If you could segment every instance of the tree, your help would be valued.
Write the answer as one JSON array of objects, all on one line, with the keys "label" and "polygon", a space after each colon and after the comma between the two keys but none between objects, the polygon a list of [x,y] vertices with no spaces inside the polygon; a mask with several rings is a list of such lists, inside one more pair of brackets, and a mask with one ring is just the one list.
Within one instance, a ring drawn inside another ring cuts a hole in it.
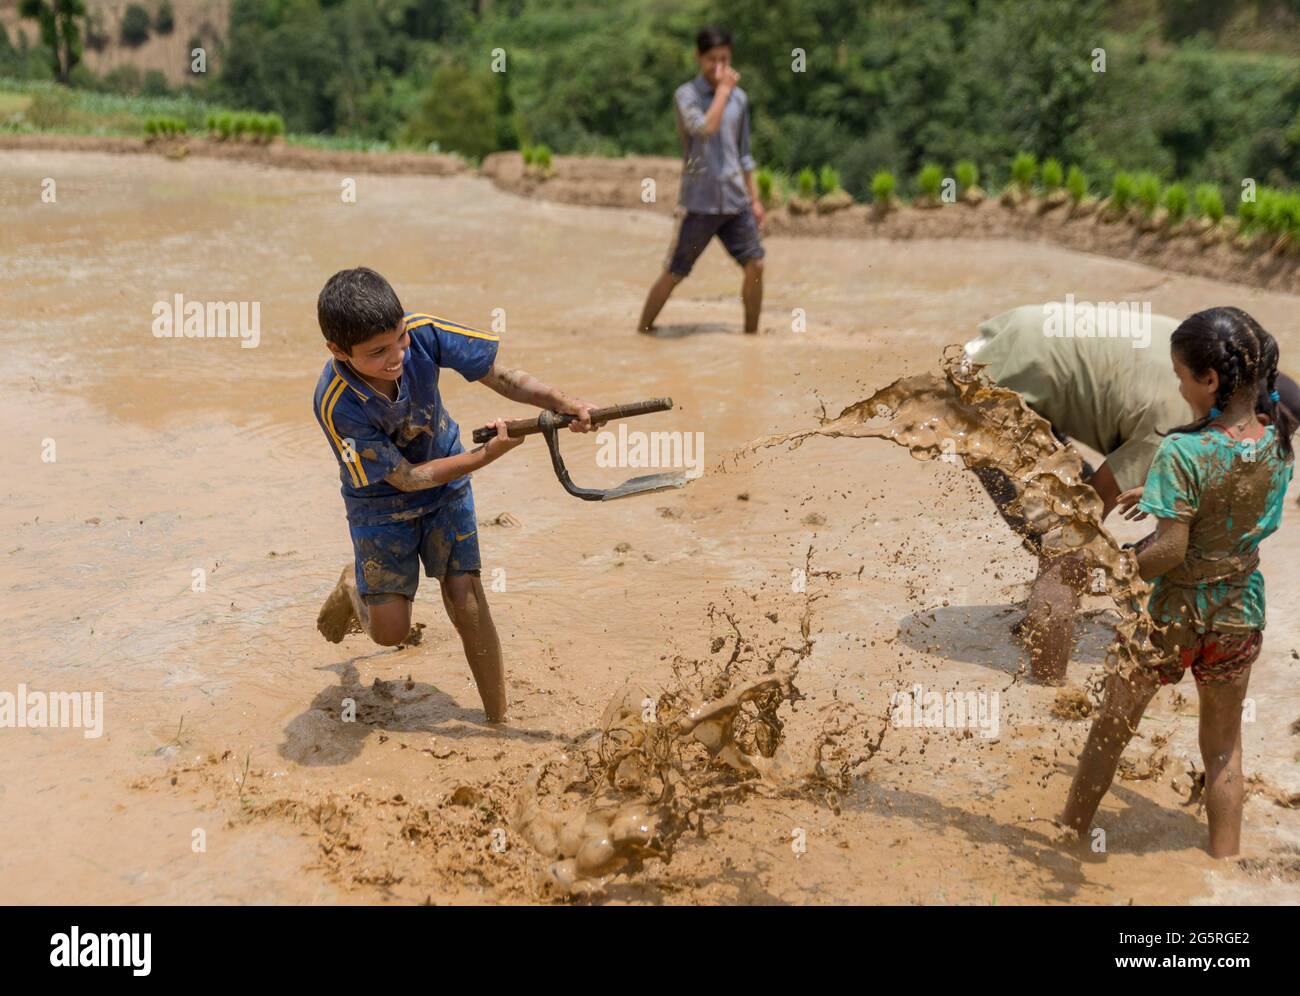
[{"label": "tree", "polygon": [[154,28],[160,35],[167,35],[171,34],[175,26],[174,12],[170,0],[162,0],[154,20]]},{"label": "tree", "polygon": [[143,6],[134,3],[127,6],[122,19],[120,31],[121,41],[128,46],[137,47],[148,40],[151,22],[148,12]]},{"label": "tree", "polygon": [[21,18],[37,20],[39,24],[42,42],[50,49],[51,66],[57,81],[67,84],[72,70],[81,60],[83,54],[81,25],[79,21],[85,18],[86,10],[83,0],[22,0],[19,9]]}]

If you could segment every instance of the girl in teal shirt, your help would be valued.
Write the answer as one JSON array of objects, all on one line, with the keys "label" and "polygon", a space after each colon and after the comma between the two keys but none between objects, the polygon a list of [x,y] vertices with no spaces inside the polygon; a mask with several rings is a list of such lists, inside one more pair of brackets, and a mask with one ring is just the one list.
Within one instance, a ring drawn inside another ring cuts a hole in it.
[{"label": "girl in teal shirt", "polygon": [[1241,759],[1241,714],[1252,665],[1259,656],[1265,619],[1264,579],[1258,568],[1260,541],[1277,530],[1293,469],[1292,436],[1297,424],[1276,393],[1279,352],[1275,339],[1241,309],[1227,307],[1198,312],[1187,319],[1171,334],[1171,357],[1182,395],[1199,418],[1169,431],[1159,447],[1143,487],[1127,492],[1118,499],[1129,518],[1156,517],[1157,532],[1138,554],[1140,576],[1154,583],[1148,610],[1158,627],[1157,647],[1167,655],[1151,673],[1109,677],[1104,703],[1082,753],[1062,821],[1084,836],[1113,777],[1121,755],[1159,685],[1176,683],[1191,668],[1200,698],[1200,744],[1205,767],[1205,794],[1212,856],[1225,857],[1239,853],[1244,788]]}]

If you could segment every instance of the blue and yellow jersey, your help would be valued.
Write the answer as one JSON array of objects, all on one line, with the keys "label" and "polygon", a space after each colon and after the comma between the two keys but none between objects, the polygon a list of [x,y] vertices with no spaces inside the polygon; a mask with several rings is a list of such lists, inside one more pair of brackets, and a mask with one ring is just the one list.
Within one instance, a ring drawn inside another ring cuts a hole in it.
[{"label": "blue and yellow jersey", "polygon": [[466,476],[443,486],[404,493],[384,480],[403,460],[416,464],[463,452],[459,428],[443,405],[438,388],[440,368],[454,369],[472,383],[486,375],[496,357],[500,339],[494,335],[426,314],[412,312],[404,317],[410,341],[404,360],[398,398],[392,402],[360,378],[348,364],[332,359],[326,363],[315,390],[313,409],[340,466],[341,487],[349,521],[356,523],[381,523],[411,518],[437,507],[470,482]]}]

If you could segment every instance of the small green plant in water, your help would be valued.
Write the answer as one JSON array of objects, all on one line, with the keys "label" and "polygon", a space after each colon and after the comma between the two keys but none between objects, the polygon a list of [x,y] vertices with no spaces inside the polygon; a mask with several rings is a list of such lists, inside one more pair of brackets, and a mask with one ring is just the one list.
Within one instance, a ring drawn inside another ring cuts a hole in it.
[{"label": "small green plant in water", "polygon": [[873,199],[876,203],[886,205],[893,198],[896,186],[894,174],[888,171],[879,171],[872,177],[871,188]]},{"label": "small green plant in water", "polygon": [[1212,184],[1201,184],[1196,187],[1195,194],[1195,208],[1198,214],[1208,219],[1216,225],[1222,222],[1225,213],[1223,200],[1219,188]]},{"label": "small green plant in water", "polygon": [[921,196],[930,200],[937,200],[943,180],[943,172],[941,167],[936,164],[927,164],[920,171],[917,178],[917,187]]},{"label": "small green plant in water", "polygon": [[1183,183],[1173,183],[1165,190],[1164,199],[1164,206],[1167,212],[1168,220],[1171,225],[1180,223],[1187,215],[1190,201],[1187,189]]},{"label": "small green plant in water", "polygon": [[1081,169],[1076,165],[1071,165],[1068,170],[1065,181],[1065,186],[1071,201],[1076,205],[1083,201],[1088,195],[1088,179]]},{"label": "small green plant in water", "polygon": [[1059,160],[1054,157],[1050,157],[1043,162],[1041,170],[1041,176],[1043,187],[1048,194],[1060,189],[1063,183],[1064,177],[1062,165]]},{"label": "small green plant in water", "polygon": [[1032,153],[1022,152],[1014,158],[1011,168],[1011,176],[1013,184],[1023,193],[1030,193],[1033,183],[1038,171],[1038,163],[1036,158]]},{"label": "small green plant in water", "polygon": [[962,160],[955,165],[954,175],[959,191],[963,193],[978,183],[979,175],[978,169],[975,163],[969,160]]},{"label": "small green plant in water", "polygon": [[799,195],[805,199],[810,199],[814,197],[816,193],[816,175],[810,167],[805,167],[799,171],[797,178],[797,184]]},{"label": "small green plant in water", "polygon": [[1154,173],[1144,172],[1136,177],[1134,183],[1134,194],[1144,216],[1150,218],[1155,212],[1160,203],[1161,187],[1159,179]]}]

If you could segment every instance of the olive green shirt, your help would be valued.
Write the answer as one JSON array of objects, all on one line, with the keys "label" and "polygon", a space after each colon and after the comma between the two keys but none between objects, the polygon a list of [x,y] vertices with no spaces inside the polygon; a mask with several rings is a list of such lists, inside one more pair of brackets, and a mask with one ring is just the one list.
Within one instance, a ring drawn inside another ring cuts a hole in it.
[{"label": "olive green shirt", "polygon": [[991,318],[979,326],[983,342],[973,359],[996,384],[1018,392],[1030,408],[1050,421],[1059,432],[1105,455],[1121,491],[1141,486],[1163,437],[1159,433],[1192,421],[1195,416],[1180,395],[1170,356],[1169,338],[1180,321],[1159,314],[1129,315],[1129,324],[1120,323],[1120,309],[1099,306],[1084,316],[1077,304],[1072,318],[1064,318],[1064,304],[1026,305]]}]

